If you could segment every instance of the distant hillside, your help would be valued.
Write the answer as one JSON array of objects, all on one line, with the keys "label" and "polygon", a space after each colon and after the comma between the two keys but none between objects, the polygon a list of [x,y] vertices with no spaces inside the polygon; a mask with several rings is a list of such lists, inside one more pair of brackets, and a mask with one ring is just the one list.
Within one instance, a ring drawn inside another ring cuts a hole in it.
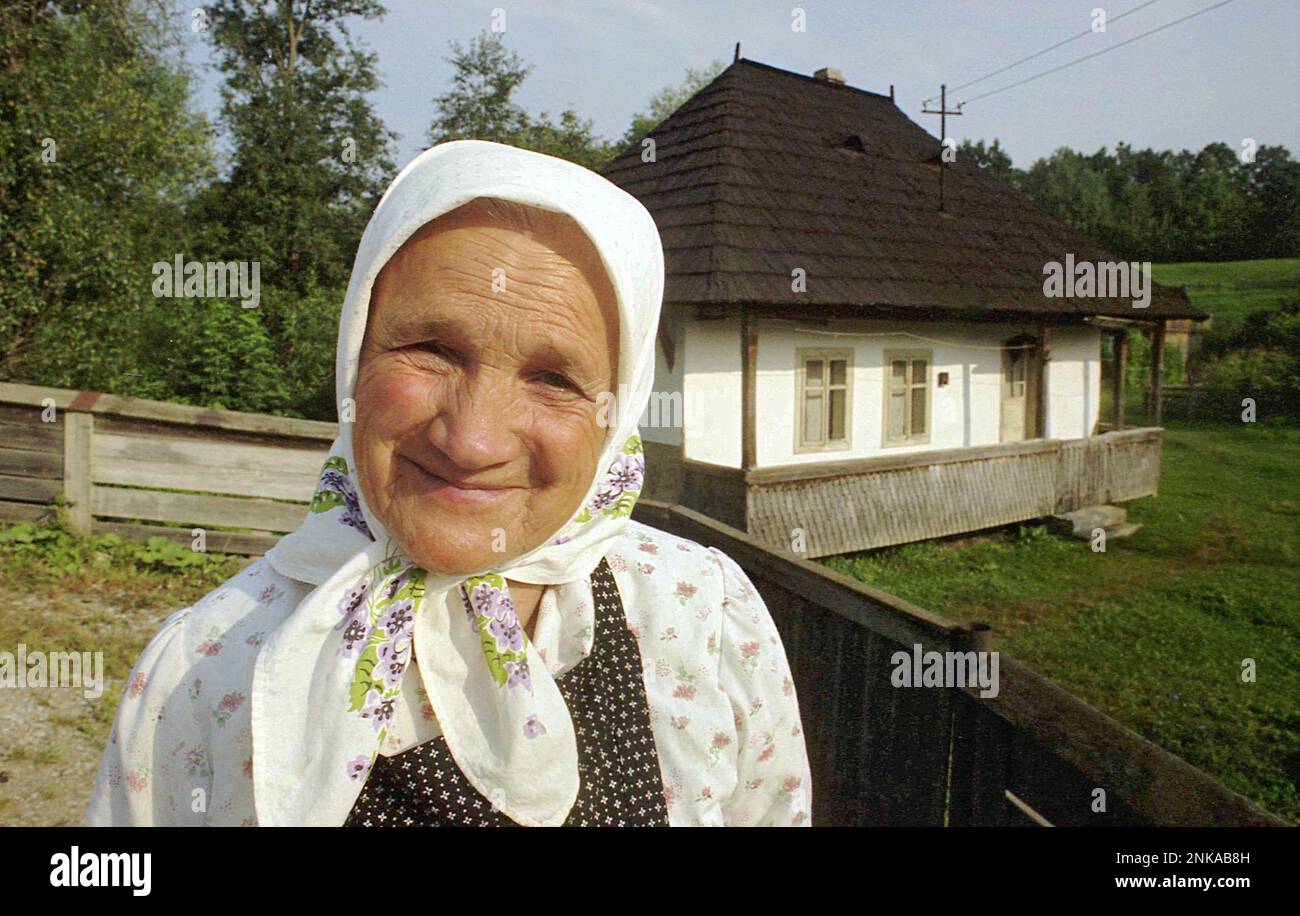
[{"label": "distant hillside", "polygon": [[1154,281],[1163,285],[1184,286],[1192,304],[1221,321],[1237,321],[1253,310],[1274,308],[1300,291],[1300,259],[1269,259],[1231,262],[1195,262],[1155,264],[1152,269]]}]

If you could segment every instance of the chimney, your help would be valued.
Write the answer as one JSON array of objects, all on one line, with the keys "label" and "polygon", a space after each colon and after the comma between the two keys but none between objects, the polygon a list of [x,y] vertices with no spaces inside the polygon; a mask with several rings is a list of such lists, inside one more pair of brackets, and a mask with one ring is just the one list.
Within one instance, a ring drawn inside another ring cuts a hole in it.
[{"label": "chimney", "polygon": [[838,68],[830,67],[825,67],[816,71],[813,75],[815,79],[843,85],[845,81],[843,74]]}]

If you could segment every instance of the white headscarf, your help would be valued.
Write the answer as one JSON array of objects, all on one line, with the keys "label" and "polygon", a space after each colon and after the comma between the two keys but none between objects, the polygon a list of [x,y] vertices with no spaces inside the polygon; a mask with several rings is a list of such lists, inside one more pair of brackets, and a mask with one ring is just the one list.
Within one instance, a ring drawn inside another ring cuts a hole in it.
[{"label": "white headscarf", "polygon": [[[317,586],[267,639],[256,661],[251,702],[255,801],[259,822],[266,825],[339,825],[345,820],[384,739],[387,723],[414,645],[420,678],[451,752],[472,785],[515,821],[529,826],[561,825],[578,795],[577,749],[573,725],[557,685],[518,623],[504,580],[557,585],[585,579],[622,532],[642,484],[644,467],[636,423],[648,400],[654,373],[654,344],[663,288],[663,254],[655,223],[641,203],[596,173],[567,161],[491,142],[453,141],[427,150],[402,170],[382,198],[361,239],[341,317],[336,358],[336,386],[342,422],[305,522],[267,553],[268,562],[283,575]],[[415,231],[435,218],[482,196],[567,214],[583,229],[599,254],[618,301],[618,393],[595,476],[576,516],[537,548],[477,577],[448,577],[428,573],[402,554],[358,490],[352,444],[351,408],[372,285],[383,266]]]}]

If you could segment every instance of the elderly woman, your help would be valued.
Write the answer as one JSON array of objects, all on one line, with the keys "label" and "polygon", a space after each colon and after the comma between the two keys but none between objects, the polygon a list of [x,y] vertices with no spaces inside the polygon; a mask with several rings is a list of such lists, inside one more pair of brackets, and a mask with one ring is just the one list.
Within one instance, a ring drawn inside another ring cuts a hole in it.
[{"label": "elderly woman", "polygon": [[812,790],[794,688],[778,633],[761,598],[738,566],[722,553],[634,522],[629,517],[643,480],[644,462],[635,423],[650,395],[663,277],[662,249],[652,218],[637,201],[598,175],[569,162],[493,143],[460,140],[429,149],[404,169],[384,195],[362,238],[341,318],[336,367],[340,427],[305,521],[266,555],[194,605],[170,616],[144,652],[126,686],[89,808],[91,825],[808,825]]}]

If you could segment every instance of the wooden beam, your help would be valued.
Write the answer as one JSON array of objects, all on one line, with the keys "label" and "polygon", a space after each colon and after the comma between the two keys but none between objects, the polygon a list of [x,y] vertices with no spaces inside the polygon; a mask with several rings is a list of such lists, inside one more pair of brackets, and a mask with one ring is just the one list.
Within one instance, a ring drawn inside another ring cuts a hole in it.
[{"label": "wooden beam", "polygon": [[91,536],[93,521],[93,438],[94,416],[88,412],[75,412],[70,409],[63,413],[64,431],[63,492],[70,505],[67,516],[71,532],[82,537]]},{"label": "wooden beam", "polygon": [[1114,354],[1113,366],[1114,370],[1114,376],[1112,380],[1113,398],[1113,427],[1115,431],[1123,430],[1125,422],[1126,381],[1128,365],[1128,330],[1114,332],[1113,338]]},{"label": "wooden beam", "polygon": [[1048,415],[1048,376],[1051,354],[1051,327],[1045,323],[1039,323],[1039,341],[1037,365],[1036,367],[1038,376],[1036,385],[1037,393],[1035,408],[1035,438],[1045,438],[1047,434],[1046,426]]},{"label": "wooden beam", "polygon": [[741,462],[742,470],[748,471],[756,467],[756,369],[758,345],[757,332],[749,308],[745,307],[742,313],[741,326],[742,388],[742,455]]},{"label": "wooden beam", "polygon": [[207,427],[230,431],[320,440],[327,447],[338,431],[338,424],[293,418],[205,408],[138,398],[0,382],[0,404],[41,407],[47,397],[59,408],[193,427]]},{"label": "wooden beam", "polygon": [[[999,443],[983,446],[969,446],[819,462],[807,462],[764,467],[745,474],[745,481],[752,485],[761,485],[880,473],[950,464],[1015,458],[1060,451],[1083,440],[1044,439]],[[1159,441],[1160,433],[1153,428],[1129,428],[1121,437],[1115,430],[1101,435],[1103,442],[1136,446],[1152,440]],[[708,470],[716,467],[690,461],[690,466]],[[720,477],[726,472],[739,473],[734,469],[717,468]]]},{"label": "wooden beam", "polygon": [[1140,324],[1136,320],[1128,319],[1111,318],[1099,316],[1088,318],[1087,324],[1097,327],[1104,330],[1115,331],[1120,331],[1129,329]]},{"label": "wooden beam", "polygon": [[1152,361],[1152,379],[1153,415],[1152,424],[1159,427],[1162,422],[1162,384],[1165,344],[1166,322],[1163,318],[1156,322],[1153,338]]}]

